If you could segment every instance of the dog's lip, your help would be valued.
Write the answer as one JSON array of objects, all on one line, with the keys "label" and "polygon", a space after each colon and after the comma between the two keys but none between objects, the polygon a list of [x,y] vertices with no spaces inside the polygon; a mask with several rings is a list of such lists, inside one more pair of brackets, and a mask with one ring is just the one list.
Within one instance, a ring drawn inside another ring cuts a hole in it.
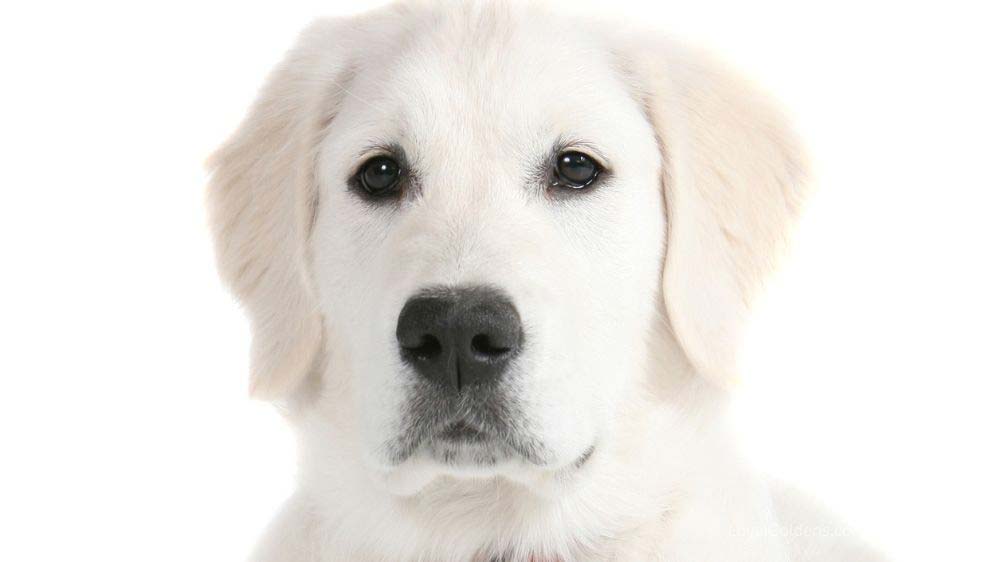
[{"label": "dog's lip", "polygon": [[435,434],[435,438],[450,442],[482,442],[488,439],[486,432],[465,420],[457,420],[447,424]]},{"label": "dog's lip", "polygon": [[587,462],[591,460],[596,449],[596,443],[588,447],[572,464],[572,469],[579,469],[583,467]]}]

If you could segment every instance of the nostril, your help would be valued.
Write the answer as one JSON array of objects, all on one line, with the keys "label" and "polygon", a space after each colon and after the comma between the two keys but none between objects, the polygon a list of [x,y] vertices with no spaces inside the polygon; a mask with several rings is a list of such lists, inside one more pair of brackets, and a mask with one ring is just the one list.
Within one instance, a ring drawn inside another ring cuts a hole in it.
[{"label": "nostril", "polygon": [[419,342],[415,345],[408,345],[403,347],[405,353],[411,357],[422,360],[428,360],[437,357],[442,352],[442,346],[439,340],[433,335],[429,334],[425,334],[420,337]]},{"label": "nostril", "polygon": [[471,339],[471,347],[475,355],[484,359],[498,359],[504,357],[510,352],[512,348],[508,346],[498,344],[491,339],[489,335],[485,334],[478,334]]}]

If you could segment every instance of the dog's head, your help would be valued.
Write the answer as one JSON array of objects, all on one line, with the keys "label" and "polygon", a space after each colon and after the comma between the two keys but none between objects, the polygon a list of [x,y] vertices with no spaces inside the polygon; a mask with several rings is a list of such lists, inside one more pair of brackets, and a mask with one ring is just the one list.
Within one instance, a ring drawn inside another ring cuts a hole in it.
[{"label": "dog's head", "polygon": [[582,467],[594,452],[614,445],[616,421],[669,378],[699,377],[723,385],[734,376],[741,330],[750,304],[799,205],[803,170],[798,148],[778,113],[761,94],[708,57],[666,40],[632,37],[554,11],[480,4],[391,8],[358,18],[319,22],[307,31],[272,76],[240,129],[215,157],[210,199],[222,273],[245,305],[253,325],[251,393],[305,410],[315,433],[355,444],[369,470],[387,476],[406,494],[441,476],[501,475],[518,481]]}]

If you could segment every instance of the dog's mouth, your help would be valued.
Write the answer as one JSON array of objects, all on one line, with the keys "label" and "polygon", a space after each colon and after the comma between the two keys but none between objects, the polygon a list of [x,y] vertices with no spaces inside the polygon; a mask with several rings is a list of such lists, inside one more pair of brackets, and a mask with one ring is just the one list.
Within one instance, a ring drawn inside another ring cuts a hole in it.
[{"label": "dog's mouth", "polygon": [[[480,427],[467,420],[457,420],[445,425],[424,442],[424,447],[430,454],[431,458],[448,465],[458,465],[467,464],[488,467],[516,457],[537,465],[541,464],[536,450],[518,441],[505,441],[489,428]],[[581,454],[570,466],[574,469],[582,468],[591,458],[595,450],[595,445],[590,445]]]},{"label": "dog's mouth", "polygon": [[438,464],[455,467],[461,466],[486,468],[517,459],[536,465],[545,465],[545,450],[540,443],[516,424],[506,424],[484,415],[443,416],[433,421],[423,416],[410,421],[406,429],[390,447],[395,464],[400,464],[414,456],[422,456]]},{"label": "dog's mouth", "polygon": [[508,435],[504,439],[504,433],[491,426],[477,423],[470,419],[456,419],[443,424],[438,428],[427,433],[418,449],[426,453],[430,458],[439,463],[450,466],[467,466],[490,467],[517,457],[533,462],[537,455],[536,451]]},{"label": "dog's mouth", "polygon": [[470,443],[487,443],[490,439],[486,431],[464,420],[458,420],[447,425],[434,435],[434,439],[438,439],[447,443],[457,444]]},{"label": "dog's mouth", "polygon": [[433,463],[453,467],[491,467],[510,461],[520,461],[539,466],[545,465],[550,453],[536,435],[516,399],[499,388],[484,388],[474,392],[442,392],[439,388],[428,385],[418,385],[414,389],[400,419],[399,430],[395,437],[385,445],[390,465],[400,465],[412,457],[421,457]]},{"label": "dog's mouth", "polygon": [[522,484],[544,495],[558,493],[562,486],[575,481],[571,476],[591,462],[595,448],[593,444],[578,453],[573,460],[561,458],[543,442],[525,415],[510,401],[479,402],[434,400],[424,395],[417,395],[419,399],[413,402],[400,420],[401,426],[396,436],[382,446],[386,456],[380,472],[387,488],[395,495],[412,496],[440,476],[464,480],[499,478]]},{"label": "dog's mouth", "polygon": [[595,445],[589,446],[572,461],[557,460],[550,451],[528,433],[518,433],[514,427],[504,433],[489,425],[477,425],[473,420],[453,419],[423,432],[423,437],[408,441],[396,440],[390,445],[391,463],[380,468],[379,475],[387,489],[395,495],[407,497],[412,496],[440,477],[469,481],[499,478],[523,485],[546,497],[553,497],[565,490],[565,486],[577,481],[573,475],[590,462],[594,454]]}]

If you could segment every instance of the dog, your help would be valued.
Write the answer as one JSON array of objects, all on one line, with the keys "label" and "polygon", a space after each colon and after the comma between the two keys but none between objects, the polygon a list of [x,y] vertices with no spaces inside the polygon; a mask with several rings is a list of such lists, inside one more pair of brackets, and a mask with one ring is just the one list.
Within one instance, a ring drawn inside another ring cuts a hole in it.
[{"label": "dog", "polygon": [[774,101],[713,56],[675,40],[532,3],[478,2],[405,2],[355,17],[319,21],[306,30],[271,76],[239,129],[210,161],[209,205],[221,275],[244,306],[252,327],[250,393],[279,406],[299,435],[299,485],[252,556],[258,562],[408,561],[489,562],[647,561],[698,562],[881,560],[808,500],[757,474],[742,461],[723,422],[728,390],[737,377],[742,334],[756,296],[779,259],[808,190],[809,171],[802,146]]}]

